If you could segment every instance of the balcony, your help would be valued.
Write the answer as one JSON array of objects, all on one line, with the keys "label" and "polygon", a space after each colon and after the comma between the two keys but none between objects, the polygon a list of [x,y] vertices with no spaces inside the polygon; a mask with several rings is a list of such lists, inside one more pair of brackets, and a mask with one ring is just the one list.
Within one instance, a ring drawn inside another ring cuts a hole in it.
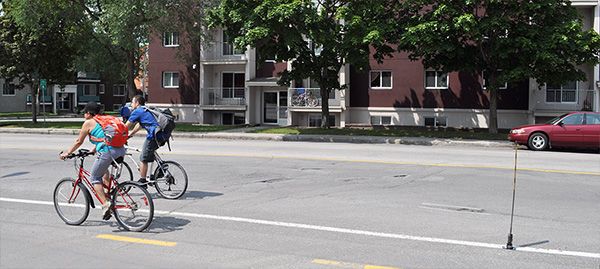
[{"label": "balcony", "polygon": [[[45,105],[49,105],[52,104],[52,96],[38,96],[38,100],[39,104]],[[26,97],[26,103],[27,105],[31,105],[32,103],[32,95],[30,94],[29,93]]]},{"label": "balcony", "polygon": [[235,49],[232,44],[221,42],[211,42],[210,44],[203,47],[201,53],[201,60],[203,64],[243,64],[247,61],[247,57],[244,50]]},{"label": "balcony", "polygon": [[81,95],[77,97],[79,99],[77,100],[79,104],[85,104],[88,102],[92,101],[96,102],[100,102],[100,98],[99,96],[89,95]]},{"label": "balcony", "polygon": [[[291,109],[295,110],[312,109],[320,109],[322,105],[322,99],[320,95],[320,88],[288,88],[288,94],[289,98],[288,105]],[[341,104],[340,91],[336,90],[330,93],[330,98],[328,103],[330,108],[339,109],[341,108]]]},{"label": "balcony", "polygon": [[[595,90],[579,89],[580,90],[548,89],[544,92],[542,91],[535,103],[533,109],[535,116],[556,116],[564,113],[576,111],[595,111],[595,101],[597,93]],[[541,98],[545,99],[540,100]]]},{"label": "balcony", "polygon": [[203,109],[218,110],[246,110],[245,88],[201,88],[202,96],[202,101],[201,105]]}]

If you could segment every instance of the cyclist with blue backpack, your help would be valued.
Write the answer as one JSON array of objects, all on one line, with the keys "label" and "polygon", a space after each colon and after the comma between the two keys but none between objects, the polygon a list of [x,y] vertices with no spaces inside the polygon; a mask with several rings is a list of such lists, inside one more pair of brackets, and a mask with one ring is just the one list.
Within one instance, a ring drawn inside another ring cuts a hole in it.
[{"label": "cyclist with blue backpack", "polygon": [[142,148],[142,153],[140,157],[141,164],[140,165],[140,179],[137,181],[143,184],[147,184],[148,182],[146,178],[148,170],[148,163],[151,163],[155,161],[155,157],[154,153],[159,147],[159,140],[164,140],[165,138],[162,132],[160,132],[159,124],[154,115],[145,106],[145,99],[142,95],[137,95],[132,98],[131,106],[132,110],[127,121],[126,125],[128,129],[134,129],[130,132],[130,136],[132,136],[143,128],[148,132]]},{"label": "cyclist with blue backpack", "polygon": [[78,149],[83,143],[88,135],[90,142],[95,145],[91,152],[97,152],[98,154],[93,164],[91,171],[91,182],[102,203],[102,212],[104,220],[108,220],[112,213],[111,202],[106,198],[108,197],[103,187],[103,182],[108,186],[108,169],[113,160],[124,156],[126,152],[124,146],[128,137],[128,131],[123,123],[118,119],[114,117],[100,114],[100,106],[96,103],[90,100],[83,109],[85,120],[81,128],[78,136],[74,144],[65,151],[61,152],[59,158],[63,160]]}]

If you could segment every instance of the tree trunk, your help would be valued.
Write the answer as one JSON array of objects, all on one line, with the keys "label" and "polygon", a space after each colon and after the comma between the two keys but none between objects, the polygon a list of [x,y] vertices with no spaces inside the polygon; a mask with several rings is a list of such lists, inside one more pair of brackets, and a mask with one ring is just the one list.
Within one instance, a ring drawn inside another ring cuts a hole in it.
[{"label": "tree trunk", "polygon": [[322,117],[321,128],[323,128],[327,129],[330,127],[329,118],[329,104],[328,102],[329,98],[330,90],[325,88],[321,88],[321,99]]},{"label": "tree trunk", "polygon": [[135,65],[135,55],[133,50],[128,50],[127,53],[127,72],[126,85],[127,95],[129,100],[138,93],[135,87],[135,84],[134,79],[135,81],[137,67]]},{"label": "tree trunk", "polygon": [[35,125],[37,123],[37,119],[38,107],[37,108],[38,103],[37,100],[38,96],[38,92],[39,80],[34,80],[31,85],[31,91],[32,101],[31,99],[32,107],[32,121]]},{"label": "tree trunk", "polygon": [[490,72],[489,78],[490,82],[488,86],[490,93],[489,119],[489,123],[488,127],[489,133],[494,134],[498,134],[497,113],[498,88],[496,74],[495,72]]}]

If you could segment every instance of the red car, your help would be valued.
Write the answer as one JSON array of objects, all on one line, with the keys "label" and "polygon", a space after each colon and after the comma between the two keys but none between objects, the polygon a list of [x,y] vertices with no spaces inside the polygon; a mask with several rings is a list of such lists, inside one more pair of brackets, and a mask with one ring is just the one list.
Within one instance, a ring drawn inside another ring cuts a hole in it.
[{"label": "red car", "polygon": [[544,150],[549,148],[560,147],[585,148],[600,149],[600,113],[596,112],[573,112],[562,115],[551,120],[544,124],[528,125],[520,126],[512,129],[508,135],[509,140],[522,145],[527,145],[530,150]]}]

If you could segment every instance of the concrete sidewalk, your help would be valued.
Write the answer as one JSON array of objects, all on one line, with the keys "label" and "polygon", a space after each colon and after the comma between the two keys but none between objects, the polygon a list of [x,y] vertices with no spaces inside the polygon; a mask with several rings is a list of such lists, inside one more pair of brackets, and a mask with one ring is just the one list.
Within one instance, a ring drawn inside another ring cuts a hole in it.
[{"label": "concrete sidewalk", "polygon": [[[330,135],[295,135],[273,134],[246,133],[236,132],[209,132],[205,133],[187,132],[174,132],[172,137],[179,138],[223,139],[228,140],[258,140],[273,141],[316,142],[345,143],[386,144],[396,144],[436,146],[440,145],[482,147],[513,147],[512,143],[508,141],[470,140],[447,139],[439,138],[407,137],[358,136]],[[0,128],[0,133],[43,134],[78,135],[79,129],[63,129],[41,128]],[[140,131],[136,136],[145,136],[145,133]]]}]

